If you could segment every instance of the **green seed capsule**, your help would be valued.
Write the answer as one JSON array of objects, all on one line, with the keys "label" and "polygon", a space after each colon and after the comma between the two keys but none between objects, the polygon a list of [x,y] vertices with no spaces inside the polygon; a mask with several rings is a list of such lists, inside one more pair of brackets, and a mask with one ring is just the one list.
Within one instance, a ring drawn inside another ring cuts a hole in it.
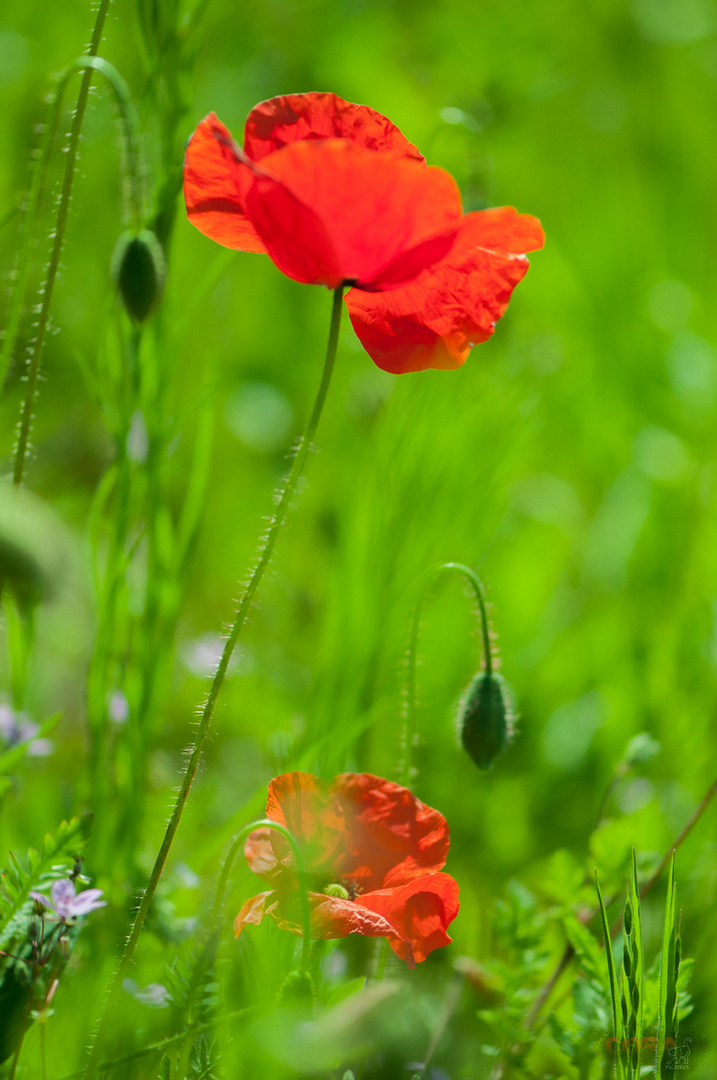
[{"label": "green seed capsule", "polygon": [[128,232],[120,237],[112,257],[111,270],[128,314],[137,322],[142,322],[149,316],[159,303],[166,279],[166,262],[163,249],[155,234],[146,228],[136,235]]},{"label": "green seed capsule", "polygon": [[499,753],[506,749],[513,737],[515,716],[510,692],[502,676],[494,672],[479,672],[472,680],[460,704],[458,718],[461,742],[464,748],[479,768],[488,770]]}]

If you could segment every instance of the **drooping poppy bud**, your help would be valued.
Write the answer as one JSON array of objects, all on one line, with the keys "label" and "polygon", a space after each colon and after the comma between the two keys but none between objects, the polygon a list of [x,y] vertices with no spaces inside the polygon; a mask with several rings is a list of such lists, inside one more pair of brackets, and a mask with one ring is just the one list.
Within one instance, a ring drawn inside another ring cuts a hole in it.
[{"label": "drooping poppy bud", "polygon": [[459,706],[458,720],[460,736],[463,747],[480,769],[489,769],[498,754],[507,748],[514,734],[515,714],[511,694],[502,676],[494,671],[482,671],[474,676]]},{"label": "drooping poppy bud", "polygon": [[166,279],[166,261],[163,249],[155,233],[148,229],[143,229],[136,235],[128,231],[120,237],[112,257],[111,268],[112,276],[118,288],[127,312],[134,321],[142,322],[149,316],[159,303]]}]

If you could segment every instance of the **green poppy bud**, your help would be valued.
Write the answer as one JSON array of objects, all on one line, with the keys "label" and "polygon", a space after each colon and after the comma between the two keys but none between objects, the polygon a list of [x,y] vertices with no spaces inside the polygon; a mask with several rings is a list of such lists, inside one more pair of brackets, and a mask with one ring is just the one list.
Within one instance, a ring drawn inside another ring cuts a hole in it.
[{"label": "green poppy bud", "polygon": [[313,978],[308,972],[292,971],[287,977],[279,993],[279,1002],[283,1004],[302,1004],[314,1006],[316,998],[316,992]]},{"label": "green poppy bud", "polygon": [[628,743],[624,753],[624,760],[627,765],[631,767],[648,762],[659,753],[661,748],[659,743],[650,736],[649,733],[641,732],[633,738]]},{"label": "green poppy bud", "polygon": [[501,675],[492,671],[475,674],[459,706],[458,721],[461,741],[464,748],[479,768],[489,769],[497,755],[506,749],[512,739],[514,732],[515,715],[510,691]]},{"label": "green poppy bud", "polygon": [[127,232],[120,237],[112,257],[111,270],[128,314],[137,322],[142,322],[149,316],[159,303],[166,279],[166,261],[163,249],[154,232],[144,228],[137,235]]}]

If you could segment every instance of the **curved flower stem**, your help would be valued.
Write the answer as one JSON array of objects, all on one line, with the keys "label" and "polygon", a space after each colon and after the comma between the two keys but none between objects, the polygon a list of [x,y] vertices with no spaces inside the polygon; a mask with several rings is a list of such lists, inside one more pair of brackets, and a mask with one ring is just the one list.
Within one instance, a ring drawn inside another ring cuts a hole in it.
[{"label": "curved flower stem", "polygon": [[310,450],[324,406],[332,375],[336,356],[342,307],[343,285],[334,290],[328,343],[322,376],[310,418],[293,460],[286,483],[278,495],[276,508],[260,547],[259,556],[245,589],[201,714],[195,738],[168,825],[134,920],[95,1035],[84,1075],[86,1080],[92,1080],[96,1074],[109,1019],[129,966],[172,844],[199,764],[217,700],[227,672],[230,660],[259,585],[269,563],[278,535]]},{"label": "curved flower stem", "polygon": [[490,625],[487,613],[483,587],[477,575],[470,567],[459,563],[450,562],[441,565],[428,576],[421,590],[414,611],[407,657],[406,706],[406,716],[403,739],[404,745],[404,754],[400,774],[400,782],[405,786],[410,787],[412,777],[414,752],[417,726],[416,683],[417,651],[423,606],[430,589],[440,574],[455,571],[466,579],[474,590],[479,608],[482,634],[484,671],[490,676],[492,669],[492,663],[490,633]]},{"label": "curved flower stem", "polygon": [[308,971],[310,962],[311,928],[308,883],[302,855],[296,838],[286,827],[270,819],[266,818],[250,824],[243,828],[234,838],[220,875],[212,912],[212,929],[217,928],[232,866],[241,847],[250,833],[260,828],[270,828],[280,833],[289,842],[296,861],[297,876],[302,906],[302,949],[300,967],[301,971]]},{"label": "curved flower stem", "polygon": [[[41,355],[49,318],[49,311],[63,244],[76,165],[81,130],[84,118],[93,70],[88,66],[83,74],[70,133],[65,170],[50,260],[42,292],[41,306],[36,335],[28,363],[27,386],[20,419],[13,473],[13,484],[18,485],[22,482],[29,438]],[[88,54],[89,58],[96,57],[110,0],[100,0]]]}]

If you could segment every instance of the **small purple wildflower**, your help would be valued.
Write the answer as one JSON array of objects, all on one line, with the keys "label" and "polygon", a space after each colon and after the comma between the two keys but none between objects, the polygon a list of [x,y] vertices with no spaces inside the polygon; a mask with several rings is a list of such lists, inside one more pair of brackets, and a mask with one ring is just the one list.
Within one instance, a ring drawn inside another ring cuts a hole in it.
[{"label": "small purple wildflower", "polygon": [[51,909],[65,921],[85,915],[106,905],[106,901],[100,899],[104,892],[99,889],[87,889],[77,895],[74,881],[67,879],[63,879],[53,883],[50,894],[50,898],[37,892],[30,892],[30,896],[45,907]]},{"label": "small purple wildflower", "polygon": [[38,725],[28,719],[25,713],[16,712],[5,703],[0,703],[0,736],[10,749],[20,744],[35,739],[27,750],[28,756],[46,756],[52,753],[54,749],[52,742],[48,739],[39,739],[35,738],[39,729]]}]

